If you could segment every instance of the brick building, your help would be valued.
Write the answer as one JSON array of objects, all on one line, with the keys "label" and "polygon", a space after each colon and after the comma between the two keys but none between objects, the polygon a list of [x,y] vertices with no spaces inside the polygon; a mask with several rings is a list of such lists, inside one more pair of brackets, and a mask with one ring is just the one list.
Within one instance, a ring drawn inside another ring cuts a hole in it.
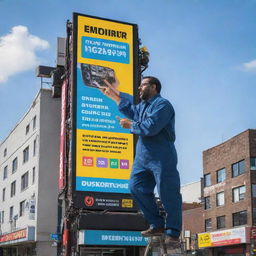
[{"label": "brick building", "polygon": [[203,216],[205,233],[198,234],[198,244],[200,248],[208,251],[209,255],[223,256],[224,255],[252,255],[254,244],[251,234],[254,226],[256,223],[256,130],[249,129],[241,133],[227,141],[203,152],[203,162],[204,184],[203,194],[204,202],[204,211]]}]

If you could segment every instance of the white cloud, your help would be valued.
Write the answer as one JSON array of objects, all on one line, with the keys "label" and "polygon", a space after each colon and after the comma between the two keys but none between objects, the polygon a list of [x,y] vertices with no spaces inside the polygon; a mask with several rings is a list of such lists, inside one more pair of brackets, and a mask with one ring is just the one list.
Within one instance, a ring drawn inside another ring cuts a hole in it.
[{"label": "white cloud", "polygon": [[243,71],[252,72],[256,72],[256,59],[249,62],[245,63],[243,63],[241,68]]},{"label": "white cloud", "polygon": [[43,40],[36,36],[30,34],[27,27],[23,26],[16,26],[12,28],[10,33],[4,36],[0,37],[0,83],[6,82],[10,76],[14,75],[17,73],[35,68],[39,64],[39,60],[36,54],[36,50],[43,50],[48,48],[49,44],[47,41]]}]

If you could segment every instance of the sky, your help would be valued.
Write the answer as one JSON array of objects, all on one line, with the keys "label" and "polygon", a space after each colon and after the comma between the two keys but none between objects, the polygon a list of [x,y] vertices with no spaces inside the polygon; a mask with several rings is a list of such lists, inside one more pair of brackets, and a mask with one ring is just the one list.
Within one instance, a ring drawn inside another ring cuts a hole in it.
[{"label": "sky", "polygon": [[176,145],[179,161],[178,166],[182,184],[198,181],[203,174],[202,152],[207,149],[219,144],[248,129],[256,129],[256,81],[256,0],[128,0],[33,0],[0,0],[0,109],[1,113],[0,130],[0,141],[3,141],[29,108],[40,87],[40,79],[36,77],[35,69],[39,65],[56,66],[56,49],[57,37],[66,37],[66,20],[72,21],[72,13],[76,12],[121,21],[138,24],[140,39],[150,52],[149,68],[143,74],[157,76],[162,83],[163,87],[161,94],[171,102],[175,109],[176,115]]}]

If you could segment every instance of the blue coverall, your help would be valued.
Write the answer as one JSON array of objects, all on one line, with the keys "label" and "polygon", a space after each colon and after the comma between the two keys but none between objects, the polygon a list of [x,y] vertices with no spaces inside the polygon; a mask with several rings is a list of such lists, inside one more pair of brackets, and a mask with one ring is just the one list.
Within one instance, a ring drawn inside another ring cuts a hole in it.
[{"label": "blue coverall", "polygon": [[[175,137],[175,131],[174,127],[175,121],[175,115],[174,110],[170,102],[158,94],[147,101],[142,101],[137,105],[133,105],[131,101],[121,95],[121,100],[119,106],[119,111],[133,121],[132,124],[131,133],[135,134],[139,136],[136,148],[136,154],[130,180],[130,190],[133,196],[143,213],[145,218],[152,228],[166,227],[166,235],[178,237],[180,235],[182,223],[182,209],[181,211],[182,201],[180,191],[180,178],[176,167],[177,163],[177,153],[174,145]],[[154,189],[156,185],[158,192],[166,213],[166,220],[159,214],[159,210],[156,203],[154,195]]]}]

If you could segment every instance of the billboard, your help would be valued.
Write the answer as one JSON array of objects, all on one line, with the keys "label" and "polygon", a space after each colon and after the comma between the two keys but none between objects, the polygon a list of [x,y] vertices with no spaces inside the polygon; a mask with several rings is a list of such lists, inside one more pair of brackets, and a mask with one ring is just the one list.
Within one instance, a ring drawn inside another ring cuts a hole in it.
[{"label": "billboard", "polygon": [[134,137],[128,130],[121,127],[118,120],[122,115],[118,110],[118,105],[112,98],[107,96],[102,92],[110,85],[114,91],[132,102],[134,93],[134,85],[138,83],[137,53],[138,49],[137,26],[133,24],[126,23],[78,14],[75,13],[73,23],[73,43],[74,47],[73,52],[73,128],[73,171],[73,191],[80,192],[85,192],[81,195],[86,195],[87,192],[94,193],[113,193],[117,199],[117,194],[129,194],[129,188],[128,184],[134,156]]}]

